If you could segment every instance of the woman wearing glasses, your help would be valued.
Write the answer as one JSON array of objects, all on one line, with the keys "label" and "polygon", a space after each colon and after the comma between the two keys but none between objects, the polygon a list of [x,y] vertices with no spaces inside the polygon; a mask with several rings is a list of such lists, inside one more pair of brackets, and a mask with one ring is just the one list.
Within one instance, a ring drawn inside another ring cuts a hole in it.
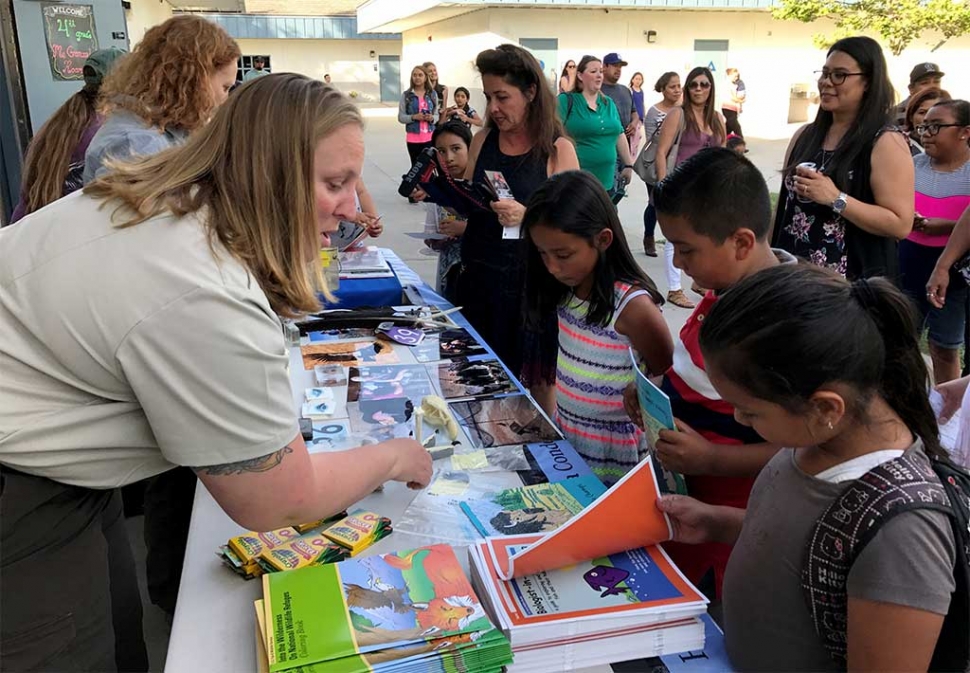
[{"label": "woman wearing glasses", "polygon": [[[948,244],[957,221],[970,204],[970,103],[964,100],[940,101],[928,111],[923,122],[916,127],[926,153],[915,156],[915,218],[912,233],[899,244],[900,270],[903,290],[916,302],[928,330],[929,348],[934,370],[934,379],[937,384],[958,378],[960,374],[959,348],[963,344],[968,292],[967,284],[958,273],[952,270],[953,260],[947,260],[944,251],[955,252]],[[946,300],[938,309],[930,303],[940,284],[935,278],[945,278]],[[959,257],[967,250],[961,246]]]},{"label": "woman wearing glasses", "polygon": [[575,61],[569,60],[565,65],[559,80],[559,94],[570,92],[572,91],[575,85],[576,75],[577,69]]},{"label": "woman wearing glasses", "polygon": [[[662,124],[656,157],[656,171],[658,180],[663,180],[672,169],[704,148],[725,146],[727,132],[723,118],[716,108],[716,99],[713,75],[707,67],[696,67],[688,74],[684,88],[685,94],[681,106],[672,108],[667,114]],[[685,294],[681,287],[680,271],[673,266],[674,246],[668,242],[664,247],[668,286],[667,301],[676,306],[691,309],[696,306]],[[695,284],[692,289],[699,294],[703,294],[704,290]]]},{"label": "woman wearing glasses", "polygon": [[894,96],[882,50],[876,41],[866,37],[852,37],[837,41],[829,51],[823,69],[817,73],[821,107],[814,122],[803,127],[793,137],[785,159],[785,174],[774,225],[773,244],[819,266],[829,267],[852,279],[884,275],[898,281],[897,242],[912,231],[914,174],[906,137],[898,129],[886,127],[892,118]]},{"label": "woman wearing glasses", "polygon": [[921,125],[928,111],[940,101],[948,101],[952,99],[951,95],[946,91],[936,87],[931,87],[918,92],[911,97],[904,118],[904,129],[908,134],[910,151],[913,156],[924,153],[922,140],[916,128]]}]

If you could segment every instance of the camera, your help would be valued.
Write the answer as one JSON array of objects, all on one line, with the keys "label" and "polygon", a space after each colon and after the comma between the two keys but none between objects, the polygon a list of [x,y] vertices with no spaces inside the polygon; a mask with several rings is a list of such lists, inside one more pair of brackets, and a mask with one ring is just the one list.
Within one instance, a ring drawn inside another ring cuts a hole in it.
[{"label": "camera", "polygon": [[421,151],[415,159],[413,164],[408,173],[402,176],[402,182],[398,191],[401,196],[409,197],[415,189],[421,183],[430,181],[438,171],[437,152],[434,148],[428,147]]}]

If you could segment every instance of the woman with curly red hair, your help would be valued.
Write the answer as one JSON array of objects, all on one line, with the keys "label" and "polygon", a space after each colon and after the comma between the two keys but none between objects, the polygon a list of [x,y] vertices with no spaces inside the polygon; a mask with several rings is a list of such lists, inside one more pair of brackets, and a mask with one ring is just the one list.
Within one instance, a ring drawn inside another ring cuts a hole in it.
[{"label": "woman with curly red hair", "polygon": [[237,62],[241,52],[236,42],[219,26],[198,16],[180,14],[150,29],[128,58],[108,76],[102,88],[102,108],[107,120],[92,141],[85,156],[84,184],[107,172],[110,159],[123,160],[132,156],[149,156],[184,141],[188,134],[205,124],[217,106],[224,102],[236,80]]}]

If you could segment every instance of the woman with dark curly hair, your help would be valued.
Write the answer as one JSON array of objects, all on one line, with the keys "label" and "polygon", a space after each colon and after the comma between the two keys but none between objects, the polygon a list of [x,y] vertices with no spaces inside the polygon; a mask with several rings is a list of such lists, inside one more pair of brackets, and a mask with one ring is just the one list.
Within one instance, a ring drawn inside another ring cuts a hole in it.
[{"label": "woman with dark curly hair", "polygon": [[84,184],[88,183],[108,170],[106,162],[136,156],[149,156],[182,142],[191,132],[206,124],[216,107],[225,101],[236,79],[237,61],[241,52],[236,42],[219,26],[198,16],[180,14],[150,29],[128,58],[109,75],[102,88],[102,112],[106,117],[105,123],[92,140],[85,156]]}]

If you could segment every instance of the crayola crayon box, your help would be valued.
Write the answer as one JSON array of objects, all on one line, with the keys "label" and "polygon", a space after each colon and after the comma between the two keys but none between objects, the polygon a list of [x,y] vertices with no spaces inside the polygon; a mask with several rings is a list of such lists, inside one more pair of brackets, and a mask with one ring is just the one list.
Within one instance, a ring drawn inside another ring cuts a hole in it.
[{"label": "crayola crayon box", "polygon": [[246,579],[252,579],[269,572],[276,572],[342,561],[360,552],[392,532],[391,521],[372,512],[365,512],[361,510],[349,516],[344,511],[333,517],[291,527],[261,533],[252,531],[232,538],[216,552],[227,567]]}]

